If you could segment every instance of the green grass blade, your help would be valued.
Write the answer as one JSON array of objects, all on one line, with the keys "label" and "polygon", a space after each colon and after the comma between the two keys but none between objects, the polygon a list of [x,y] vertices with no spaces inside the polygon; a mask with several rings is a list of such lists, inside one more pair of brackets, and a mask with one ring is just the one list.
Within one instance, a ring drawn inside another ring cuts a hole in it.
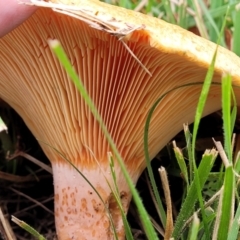
[{"label": "green grass blade", "polygon": [[234,170],[235,170],[237,174],[240,174],[240,152],[238,152],[238,153],[235,160],[234,166]]},{"label": "green grass blade", "polygon": [[236,53],[239,57],[240,55],[240,29],[239,25],[240,21],[240,5],[238,0],[238,4],[235,9],[236,10],[233,21],[234,21],[233,23],[234,27],[233,36],[233,44],[232,51]]},{"label": "green grass blade", "polygon": [[198,199],[201,209],[201,210],[203,221],[205,225],[205,231],[208,238],[210,237],[209,229],[206,221],[204,209],[204,202],[201,191],[200,183],[198,179],[200,178],[199,173],[196,166],[195,154],[195,150],[197,134],[198,129],[199,125],[202,115],[204,107],[206,102],[210,87],[212,83],[212,79],[214,72],[214,66],[216,59],[217,52],[218,46],[217,47],[214,53],[210,66],[208,70],[205,78],[200,96],[198,103],[193,127],[192,144],[192,148],[191,153],[192,151],[192,156],[190,157],[190,161],[192,161],[195,176],[197,189]]},{"label": "green grass blade", "polygon": [[234,127],[236,122],[237,116],[237,103],[235,94],[232,87],[231,86],[233,102],[233,105],[231,113],[231,132],[233,135]]},{"label": "green grass blade", "polygon": [[104,123],[93,102],[87,92],[83,84],[78,77],[71,65],[66,54],[60,44],[57,40],[53,40],[49,42],[51,48],[57,57],[58,59],[65,69],[78,90],[84,99],[94,116],[97,121],[98,121],[103,133],[105,136],[121,168],[123,174],[129,187],[136,205],[141,219],[142,221],[145,232],[148,238],[154,240],[154,239],[158,240],[157,235],[152,225],[149,217],[145,209],[137,191],[128,173],[124,163],[119,152]]},{"label": "green grass blade", "polygon": [[179,8],[178,6],[178,14],[179,18],[178,21],[178,25],[184,28],[187,28],[188,25],[187,20],[187,2],[185,1],[183,1],[180,4]]},{"label": "green grass blade", "polygon": [[173,11],[172,10],[170,5],[170,3],[171,5],[170,0],[162,0],[163,5],[165,9],[166,17],[166,19],[169,23],[176,24],[176,22]]},{"label": "green grass blade", "polygon": [[187,185],[187,190],[189,187],[189,181],[187,167],[184,157],[180,149],[177,147],[175,142],[173,142],[173,150],[177,161],[184,179]]},{"label": "green grass blade", "polygon": [[194,215],[191,227],[189,232],[188,239],[189,240],[197,240],[198,232],[200,224],[200,221],[197,215],[195,213]]},{"label": "green grass blade", "polygon": [[232,131],[231,110],[231,95],[232,91],[231,82],[231,76],[228,74],[222,77],[222,109],[223,119],[224,139],[224,145],[225,151],[229,160],[231,164],[232,162],[232,145],[231,141]]},{"label": "green grass blade", "polygon": [[159,102],[158,100],[152,107],[147,117],[147,118],[144,131],[144,150],[147,168],[148,173],[153,190],[156,201],[159,209],[160,215],[159,217],[164,228],[165,228],[166,224],[166,213],[163,206],[158,190],[157,186],[152,169],[150,162],[151,158],[150,160],[148,149],[148,131],[150,123],[151,117],[155,109]]},{"label": "green grass blade", "polygon": [[[160,96],[153,105],[149,111],[146,121],[144,129],[144,151],[147,168],[149,176],[153,189],[154,194],[161,213],[161,215],[159,216],[163,225],[164,226],[165,226],[166,220],[166,214],[162,204],[154,177],[150,162],[151,159],[150,158],[148,148],[148,134],[150,126],[151,117],[152,117],[154,111],[163,98],[170,93],[176,90],[187,87],[195,85],[201,85],[204,83],[200,82],[193,82],[195,83],[191,83],[178,86],[172,89],[171,89]],[[213,84],[219,85],[219,83],[215,83]]]},{"label": "green grass blade", "polygon": [[46,238],[39,233],[33,228],[25,222],[20,220],[17,218],[13,216],[12,217],[12,221],[22,228],[23,229],[29,233],[35,238],[38,240],[47,240]]},{"label": "green grass blade", "polygon": [[199,179],[197,179],[195,175],[193,181],[190,186],[186,197],[185,200],[182,205],[176,221],[172,237],[175,239],[179,239],[181,235],[183,228],[184,225],[186,221],[193,213],[195,204],[198,199],[198,195],[197,191],[198,187],[197,184],[199,180],[200,190],[202,189],[205,183],[212,168],[214,162],[217,156],[217,152],[214,149],[210,151],[206,151],[200,163],[198,170],[199,175]]},{"label": "green grass blade", "polygon": [[[187,147],[187,156],[189,160],[191,159],[192,155],[192,134],[191,134],[187,125],[184,125],[184,133],[186,141]],[[192,182],[193,178],[193,161],[189,161],[189,181]]]},{"label": "green grass blade", "polygon": [[194,161],[195,159],[195,149],[196,143],[197,133],[202,115],[205,105],[209,91],[212,82],[212,78],[214,73],[214,67],[216,59],[217,51],[218,47],[217,47],[214,53],[213,58],[209,67],[205,78],[200,96],[198,103],[197,110],[195,115],[193,131],[192,138],[192,157]]},{"label": "green grass blade", "polygon": [[[125,233],[126,237],[127,240],[134,240],[133,237],[130,227],[123,209],[122,202],[121,202],[119,189],[117,183],[117,178],[115,170],[114,160],[111,153],[108,154],[110,168],[112,179],[113,177],[114,186],[114,190],[113,188],[108,181],[108,185],[111,190],[111,191],[113,194],[120,210],[124,226]],[[116,230],[115,228],[114,230]],[[117,236],[116,234],[115,236]],[[107,179],[106,180],[107,182]]]},{"label": "green grass blade", "polygon": [[155,1],[153,0],[148,0],[146,6],[146,11],[147,13],[151,13],[152,11],[153,6],[154,8]]},{"label": "green grass blade", "polygon": [[234,202],[234,194],[233,196],[234,190],[234,175],[232,165],[231,165],[226,168],[226,169],[224,181],[224,185],[223,192],[222,202],[219,203],[221,207],[220,208],[219,215],[220,213],[220,218],[219,223],[215,223],[218,227],[217,238],[219,240],[226,240],[228,237],[228,235],[230,224],[232,220],[232,210]]},{"label": "green grass blade", "polygon": [[[199,173],[196,166],[195,153],[196,139],[200,121],[202,116],[203,110],[205,106],[209,91],[211,85],[214,72],[214,67],[216,59],[218,48],[218,44],[217,46],[213,56],[212,60],[207,72],[202,89],[198,103],[193,127],[192,146],[192,156],[191,160],[193,163],[194,168],[194,172],[196,180],[197,191],[199,204],[200,204],[201,212],[203,220],[206,237],[209,238],[210,236],[209,227],[207,223],[204,208],[204,202],[200,186],[199,177]],[[223,25],[221,29],[219,38],[218,39],[217,43],[219,43],[221,36],[223,36],[224,29],[226,24],[226,18],[227,14],[226,14]]]},{"label": "green grass blade", "polygon": [[[213,9],[209,9],[209,14],[212,18],[213,20],[218,18],[224,16],[229,9],[229,13],[231,13],[235,11],[235,6],[236,8],[237,3],[229,3],[224,5],[218,7],[218,8]],[[196,25],[195,21],[192,16],[188,16],[187,18],[188,28],[192,27]],[[205,24],[209,24],[209,23],[205,16],[203,16],[203,17]]]},{"label": "green grass blade", "polygon": [[227,240],[236,240],[240,238],[238,238],[239,232],[240,223],[239,225],[240,214],[240,203],[237,208],[233,222],[231,227],[229,231]]},{"label": "green grass blade", "polygon": [[[208,26],[209,26],[208,28],[210,39],[211,41],[216,42],[217,42],[218,39],[220,34],[220,30],[224,20],[224,15],[220,15],[214,20],[211,14],[210,15],[210,11],[207,10],[206,6],[203,2],[202,0],[201,1],[201,6],[204,12],[204,16],[205,16],[209,23]],[[210,3],[210,9],[216,9],[224,5],[224,0],[212,0]],[[226,46],[224,39],[224,36],[222,36],[221,39],[221,45]]]},{"label": "green grass blade", "polygon": [[203,19],[202,11],[200,7],[199,0],[192,0],[193,10],[194,8],[195,13],[194,18],[196,23],[196,27],[197,26],[201,36],[207,39],[209,39],[208,33]]}]

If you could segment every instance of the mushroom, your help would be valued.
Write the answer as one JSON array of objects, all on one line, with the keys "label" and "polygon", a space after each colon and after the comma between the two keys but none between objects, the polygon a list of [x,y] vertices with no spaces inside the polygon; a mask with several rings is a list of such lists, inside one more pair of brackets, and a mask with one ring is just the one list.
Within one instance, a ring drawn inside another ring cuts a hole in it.
[{"label": "mushroom", "polygon": [[[45,8],[40,8],[30,19],[0,40],[0,97],[14,108],[24,120],[37,139],[41,140],[40,144],[52,164],[55,195],[55,216],[58,239],[112,239],[113,235],[108,214],[99,197],[85,180],[62,156],[70,160],[92,184],[98,192],[109,210],[119,239],[124,239],[124,228],[121,215],[108,184],[114,186],[107,153],[112,151],[93,115],[48,45],[48,39],[58,39],[63,46],[72,64],[88,91],[104,121],[123,159],[134,184],[146,166],[143,148],[143,134],[145,121],[150,108],[161,95],[174,87],[190,83],[203,82],[214,52],[216,45],[187,31],[158,19],[118,7],[95,1],[76,0],[73,7],[68,5],[70,14],[77,7],[80,14],[79,19],[64,15]],[[201,89],[201,84],[177,89],[166,95],[154,112],[149,131],[149,150],[151,159],[181,129],[184,122],[192,122]],[[223,72],[231,73],[234,86],[240,84],[240,59],[233,53],[219,46],[218,50],[213,81],[220,83]],[[116,179],[124,209],[126,213],[131,199],[131,194],[119,166],[116,161],[115,165]],[[212,85],[204,112],[205,116],[221,108],[221,88],[217,85]],[[235,88],[238,104],[240,101],[240,90]]]}]

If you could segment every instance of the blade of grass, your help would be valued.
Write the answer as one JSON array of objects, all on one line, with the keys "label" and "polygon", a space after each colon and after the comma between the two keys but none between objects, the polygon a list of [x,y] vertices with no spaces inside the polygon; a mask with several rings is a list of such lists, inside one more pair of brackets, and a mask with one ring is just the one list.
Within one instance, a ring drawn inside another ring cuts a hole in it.
[{"label": "blade of grass", "polygon": [[197,26],[199,30],[201,36],[207,39],[209,39],[208,33],[204,22],[201,8],[199,4],[199,1],[197,0],[192,0],[193,8],[195,12],[194,18]]},{"label": "blade of grass", "polygon": [[171,196],[170,191],[169,184],[166,171],[164,167],[162,167],[158,169],[162,183],[164,193],[166,204],[167,210],[166,227],[165,231],[164,240],[169,240],[172,234],[173,228],[173,222],[172,205]]},{"label": "blade of grass", "polygon": [[195,150],[197,134],[198,129],[200,121],[207,98],[212,81],[212,79],[214,72],[214,66],[216,59],[217,52],[218,46],[217,47],[215,51],[209,68],[206,75],[203,85],[201,93],[199,99],[197,108],[193,127],[192,144],[192,148],[191,153],[192,151],[192,155],[190,158],[191,163],[192,161],[194,173],[195,174],[197,190],[198,198],[201,210],[203,221],[205,225],[205,230],[207,238],[211,237],[210,236],[209,228],[206,221],[204,209],[204,203],[201,191],[201,188],[199,180],[199,173],[197,169],[195,157]]},{"label": "blade of grass", "polygon": [[[117,177],[115,173],[114,159],[113,158],[111,153],[108,153],[109,163],[111,172],[111,176],[113,177],[114,186],[114,190],[108,182],[108,184],[111,190],[114,195],[116,201],[120,209],[122,218],[123,220],[124,227],[126,238],[128,240],[134,240],[133,237],[131,230],[129,225],[125,214],[123,208],[120,196],[120,194],[117,183]],[[106,180],[107,182],[107,179]]]},{"label": "blade of grass", "polygon": [[197,240],[197,237],[200,224],[200,221],[197,215],[195,214],[194,214],[191,228],[190,229],[188,236],[188,240]]},{"label": "blade of grass", "polygon": [[[224,20],[224,19],[223,15],[220,15],[214,20],[212,16],[203,1],[201,0],[200,3],[202,10],[203,8],[204,15],[209,22],[208,27],[209,34],[210,38],[211,41],[216,42],[217,42],[220,33],[219,28],[220,30]],[[210,9],[215,9],[224,5],[224,0],[212,0],[210,3]],[[226,46],[224,39],[224,35],[222,38],[221,36],[221,45]]]},{"label": "blade of grass", "polygon": [[232,163],[232,146],[231,141],[232,131],[231,112],[231,95],[232,91],[231,86],[231,76],[228,74],[222,77],[222,109],[223,119],[224,139],[224,148],[227,155],[229,161]]},{"label": "blade of grass", "polygon": [[237,173],[238,175],[240,172],[240,153],[239,151],[236,157],[234,165],[234,169]]},{"label": "blade of grass", "polygon": [[232,92],[231,90],[232,96],[231,94],[233,101],[233,105],[231,113],[231,133],[233,134],[235,124],[237,117],[237,104],[236,97],[234,93],[232,86],[231,88]]},{"label": "blade of grass", "polygon": [[163,5],[165,9],[166,17],[166,18],[169,23],[176,24],[176,22],[173,12],[171,8],[171,7],[170,3],[171,4],[170,0],[162,0]]},{"label": "blade of grass", "polygon": [[187,23],[188,25],[187,20],[187,1],[185,0],[183,2],[182,0],[178,8],[178,14],[179,18],[178,21],[178,25],[184,28],[187,28]]},{"label": "blade of grass", "polygon": [[46,238],[39,233],[29,225],[25,222],[20,220],[17,218],[13,216],[12,216],[11,220],[26,231],[28,232],[37,239],[40,240],[47,240]]},{"label": "blade of grass", "polygon": [[234,205],[234,194],[233,196],[234,190],[234,175],[232,165],[230,165],[226,168],[224,182],[223,196],[220,203],[220,208],[218,214],[220,215],[219,224],[216,219],[216,221],[215,230],[217,230],[217,239],[220,240],[226,240],[228,237],[229,228],[232,221],[232,213],[233,213],[232,209]]},{"label": "blade of grass", "polygon": [[147,3],[146,7],[146,11],[147,13],[151,13],[152,11],[152,7],[153,9],[154,3],[156,1],[152,0],[148,0]]},{"label": "blade of grass", "polygon": [[240,30],[239,26],[240,20],[240,4],[239,1],[237,6],[236,4],[235,10],[236,10],[233,21],[234,28],[233,35],[233,44],[232,51],[235,52],[239,57],[240,55]]},{"label": "blade of grass", "polygon": [[[190,160],[190,159],[192,155],[192,135],[189,130],[188,126],[185,123],[184,126],[184,133],[186,141],[187,147],[187,156],[189,160]],[[189,161],[189,181],[192,182],[193,178],[193,166],[192,161]]]},{"label": "blade of grass", "polygon": [[71,65],[66,54],[60,44],[57,40],[50,40],[49,44],[51,48],[57,57],[58,59],[65,69],[78,90],[84,99],[89,108],[93,114],[96,120],[98,121],[103,133],[107,140],[113,152],[115,157],[119,164],[122,170],[124,176],[132,194],[138,210],[141,219],[144,225],[145,232],[148,238],[154,240],[154,239],[158,240],[157,235],[152,225],[148,215],[145,209],[137,191],[128,173],[124,163],[118,150],[108,131],[106,126],[103,121],[94,104],[87,92],[83,84],[78,77]]},{"label": "blade of grass", "polygon": [[187,168],[185,160],[183,155],[180,149],[176,146],[176,142],[174,140],[173,142],[173,150],[175,154],[175,156],[181,171],[181,174],[183,175],[184,181],[185,179],[187,186],[187,190],[189,187],[189,181]]},{"label": "blade of grass", "polygon": [[231,76],[228,74],[222,77],[222,103],[223,121],[224,139],[224,143],[225,153],[220,143],[216,145],[219,150],[222,160],[226,168],[224,178],[223,195],[219,203],[219,209],[214,229],[214,232],[219,240],[227,239],[228,233],[229,228],[232,222],[233,215],[234,197],[235,179],[232,164],[232,143],[231,138],[232,134],[231,105],[231,97],[232,91],[231,80]]},{"label": "blade of grass", "polygon": [[217,156],[217,151],[213,149],[210,151],[206,151],[202,158],[202,159],[198,168],[199,178],[194,177],[193,181],[190,186],[186,197],[185,200],[182,205],[176,221],[175,223],[174,230],[172,236],[175,239],[179,239],[181,235],[183,227],[187,219],[192,215],[194,208],[194,206],[198,198],[198,192],[197,194],[198,186],[199,188],[198,183],[200,186],[200,190],[202,189],[205,183],[212,168],[214,162]]},{"label": "blade of grass", "polygon": [[[200,183],[198,179],[199,179],[199,173],[197,169],[195,157],[195,153],[196,139],[200,121],[206,102],[212,81],[213,76],[214,72],[214,67],[216,59],[218,47],[218,44],[217,46],[213,56],[211,63],[209,67],[205,78],[200,96],[198,103],[193,127],[192,144],[192,156],[190,160],[193,162],[193,167],[196,180],[198,199],[200,205],[204,226],[205,233],[207,238],[210,238],[209,226],[208,225],[206,219],[204,208],[204,201],[202,196]],[[218,38],[217,44],[219,43],[220,39],[223,34],[226,23],[226,18],[227,14],[226,14],[223,25],[221,29],[220,34]]]},{"label": "blade of grass", "polygon": [[231,228],[229,230],[227,240],[236,240],[238,239],[239,231],[240,223],[239,225],[240,213],[240,203],[237,208],[233,222]]},{"label": "blade of grass", "polygon": [[[209,9],[209,15],[214,19],[218,18],[226,14],[227,10],[229,10],[229,13],[233,13],[235,10],[235,6],[236,8],[237,3],[226,3],[226,4],[217,8],[213,9]],[[187,28],[190,28],[195,26],[196,25],[195,21],[192,16],[188,16],[187,19]],[[209,23],[205,16],[203,16],[204,21],[206,25],[209,24]]]},{"label": "blade of grass", "polygon": [[[179,89],[195,85],[203,85],[203,83],[201,82],[193,82],[195,83],[184,84],[171,89],[160,96],[153,105],[149,111],[146,121],[144,129],[144,151],[147,168],[148,173],[155,197],[159,208],[159,212],[162,214],[159,216],[163,226],[167,225],[166,224],[166,214],[161,201],[154,176],[151,166],[150,162],[150,158],[148,148],[148,133],[149,131],[151,118],[154,112],[154,111],[163,98],[170,93]],[[219,85],[219,83],[215,83],[215,81],[213,84]]]}]

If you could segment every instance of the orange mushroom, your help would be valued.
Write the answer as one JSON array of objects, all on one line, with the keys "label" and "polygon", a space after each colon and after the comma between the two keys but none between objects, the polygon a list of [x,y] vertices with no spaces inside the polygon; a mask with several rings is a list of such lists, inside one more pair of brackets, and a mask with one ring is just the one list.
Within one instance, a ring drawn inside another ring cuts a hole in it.
[{"label": "orange mushroom", "polygon": [[[162,94],[177,86],[190,83],[203,82],[214,52],[216,45],[187,31],[152,17],[97,1],[75,0],[73,6],[67,6],[72,15],[78,13],[79,19],[64,15],[45,8],[40,9],[23,24],[0,40],[0,97],[14,108],[22,117],[41,145],[52,164],[55,190],[55,216],[58,239],[112,239],[113,235],[108,214],[103,204],[91,187],[73,167],[68,163],[49,145],[54,147],[68,159],[85,175],[101,196],[110,212],[119,239],[124,239],[124,230],[121,215],[107,182],[114,185],[107,155],[111,149],[96,120],[49,47],[48,39],[57,39],[61,42],[73,66],[82,80],[104,121],[122,157],[134,184],[145,167],[143,144],[143,129],[149,109]],[[149,150],[151,159],[181,129],[184,122],[192,122],[201,87],[200,85],[193,85],[170,92],[160,103],[152,117],[149,132]],[[234,85],[240,85],[240,59],[233,53],[219,46],[213,82],[221,82],[222,73],[231,73]],[[131,194],[120,169],[119,165],[115,163],[116,178],[125,212],[128,210]],[[221,87],[212,85],[204,112],[204,116],[221,108]],[[240,101],[240,90],[235,88],[238,104]],[[34,0],[35,4],[44,5],[49,3]],[[53,7],[58,5],[48,5]]]}]

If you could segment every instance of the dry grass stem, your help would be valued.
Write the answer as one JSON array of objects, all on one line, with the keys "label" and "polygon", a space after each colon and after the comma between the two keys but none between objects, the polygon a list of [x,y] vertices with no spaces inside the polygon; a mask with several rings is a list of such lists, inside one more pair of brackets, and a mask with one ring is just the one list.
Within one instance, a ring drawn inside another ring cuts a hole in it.
[{"label": "dry grass stem", "polygon": [[9,240],[16,240],[16,238],[12,230],[8,221],[4,216],[4,215],[2,211],[0,206],[0,232],[2,236],[3,237],[4,237]]},{"label": "dry grass stem", "polygon": [[[158,204],[154,195],[153,191],[152,186],[149,179],[146,170],[145,173],[145,177],[148,189],[152,200],[154,204],[156,210],[158,214],[159,217],[161,215],[160,210],[158,206]],[[161,231],[158,232],[163,236],[164,236],[164,231],[162,228]]]},{"label": "dry grass stem", "polygon": [[[215,193],[204,205],[204,208],[210,207],[219,197],[222,191],[222,189],[221,189]],[[199,213],[200,213],[201,209],[198,209],[185,223],[184,227],[183,225],[183,230],[187,228],[191,223],[193,220],[195,213],[197,217]]]},{"label": "dry grass stem", "polygon": [[217,149],[222,160],[224,164],[225,168],[229,167],[230,165],[229,161],[223,147],[221,142],[219,141],[215,141],[213,137],[213,141]]},{"label": "dry grass stem", "polygon": [[22,183],[34,181],[36,180],[36,177],[31,175],[24,176],[20,176],[8,173],[1,171],[0,172],[0,180],[4,180],[13,182]]},{"label": "dry grass stem", "polygon": [[[38,202],[37,204],[34,204],[30,206],[20,210],[14,213],[15,215],[19,215],[18,214],[26,212],[38,206],[39,206]],[[50,197],[46,199],[42,201],[41,200],[41,204],[45,204],[46,203],[54,200],[54,197]],[[50,213],[51,214],[52,214],[51,210]]]},{"label": "dry grass stem", "polygon": [[43,205],[43,204],[27,195],[11,187],[9,189],[21,196],[22,196],[29,200],[33,202],[45,210],[53,215],[54,215],[54,212],[49,209]]},{"label": "dry grass stem", "polygon": [[148,2],[148,0],[143,0],[135,7],[134,11],[140,12],[145,6]]},{"label": "dry grass stem", "polygon": [[222,212],[221,211],[222,207],[222,203],[223,193],[224,187],[222,186],[220,190],[221,191],[220,194],[219,202],[216,213],[217,213],[216,216],[216,218],[213,230],[212,238],[213,240],[217,240],[218,235],[218,231],[221,217]]},{"label": "dry grass stem", "polygon": [[8,161],[9,160],[13,159],[19,156],[21,156],[27,159],[35,164],[41,168],[45,170],[51,174],[52,174],[52,169],[51,167],[47,165],[35,158],[28,154],[21,151],[16,153],[10,157],[8,157]]},{"label": "dry grass stem", "polygon": [[173,228],[173,224],[172,209],[171,196],[170,191],[169,184],[166,171],[164,167],[162,167],[158,169],[162,183],[164,194],[166,202],[167,212],[166,227],[165,231],[164,240],[169,240],[172,234]]}]

